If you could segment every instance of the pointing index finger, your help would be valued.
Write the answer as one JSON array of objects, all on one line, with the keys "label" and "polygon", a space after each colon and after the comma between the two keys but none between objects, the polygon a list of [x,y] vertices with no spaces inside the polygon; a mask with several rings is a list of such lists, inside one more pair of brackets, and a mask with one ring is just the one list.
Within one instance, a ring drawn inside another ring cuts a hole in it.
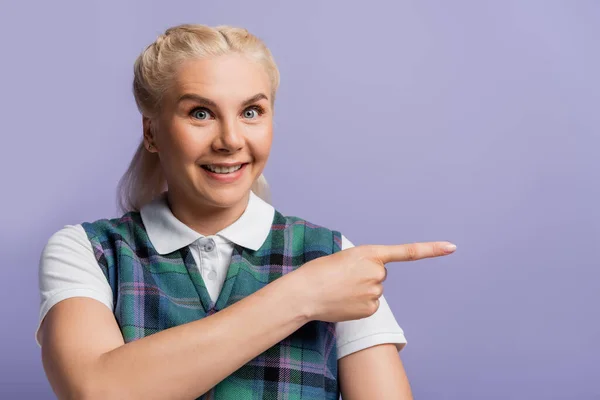
[{"label": "pointing index finger", "polygon": [[447,255],[452,253],[456,250],[456,246],[449,242],[421,242],[417,243],[396,245],[373,245],[371,246],[377,258],[384,264],[392,262],[411,261]]}]

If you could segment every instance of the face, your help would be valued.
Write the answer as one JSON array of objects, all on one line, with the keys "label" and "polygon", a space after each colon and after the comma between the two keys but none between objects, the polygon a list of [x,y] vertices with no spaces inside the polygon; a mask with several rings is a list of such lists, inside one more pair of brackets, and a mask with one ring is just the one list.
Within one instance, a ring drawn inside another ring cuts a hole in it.
[{"label": "face", "polygon": [[271,87],[268,75],[261,65],[241,54],[231,54],[208,59],[187,61],[180,66],[169,92],[164,96],[159,117],[153,120],[144,119],[144,134],[147,144],[153,143],[153,151],[158,152],[161,164],[167,180],[170,196],[178,196],[182,202],[191,202],[216,207],[233,207],[246,201],[252,184],[261,174],[266,164],[272,141],[272,122]]}]

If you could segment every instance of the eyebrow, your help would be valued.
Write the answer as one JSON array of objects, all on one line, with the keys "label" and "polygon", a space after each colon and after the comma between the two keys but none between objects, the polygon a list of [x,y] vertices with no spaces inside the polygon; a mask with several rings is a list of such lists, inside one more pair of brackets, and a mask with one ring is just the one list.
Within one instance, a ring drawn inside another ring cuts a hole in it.
[{"label": "eyebrow", "polygon": [[[188,100],[192,100],[202,104],[208,105],[217,108],[218,106],[214,101],[199,95],[190,93],[186,93],[179,97],[177,104],[183,101]],[[254,103],[262,99],[268,100],[268,98],[264,93],[259,93],[247,99],[242,102],[242,106],[246,106],[250,104]]]}]

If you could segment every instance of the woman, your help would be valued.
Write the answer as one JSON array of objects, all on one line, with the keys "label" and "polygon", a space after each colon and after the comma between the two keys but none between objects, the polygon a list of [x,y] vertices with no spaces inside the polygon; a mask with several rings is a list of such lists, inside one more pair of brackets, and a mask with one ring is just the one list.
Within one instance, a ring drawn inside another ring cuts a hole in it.
[{"label": "woman", "polygon": [[136,59],[133,93],[143,118],[143,139],[120,186],[125,214],[119,218],[67,226],[52,236],[45,248],[40,263],[41,312],[38,334],[44,367],[52,387],[59,398],[126,399],[253,399],[257,398],[338,399],[340,391],[345,399],[411,399],[410,389],[398,352],[406,342],[381,293],[386,263],[450,254],[456,247],[446,242],[391,246],[354,246],[341,234],[294,217],[284,217],[268,203],[268,188],[262,175],[271,147],[274,98],[279,82],[278,70],[265,44],[241,28],[182,25],[167,30]]}]

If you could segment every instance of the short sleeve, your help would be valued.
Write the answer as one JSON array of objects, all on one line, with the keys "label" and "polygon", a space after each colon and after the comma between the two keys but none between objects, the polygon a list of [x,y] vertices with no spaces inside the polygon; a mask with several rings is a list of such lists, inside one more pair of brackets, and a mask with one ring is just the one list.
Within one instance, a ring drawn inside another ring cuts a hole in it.
[{"label": "short sleeve", "polygon": [[[377,311],[369,317],[357,320],[345,321],[336,323],[337,347],[338,359],[353,353],[379,344],[392,343],[396,345],[398,352],[402,350],[407,342],[403,331],[397,322],[383,294],[380,298],[380,305]],[[342,250],[355,246],[348,239],[342,236]]]},{"label": "short sleeve", "polygon": [[94,299],[104,304],[112,311],[113,307],[113,301],[112,290],[107,280],[95,258],[91,244],[84,229],[81,225],[68,225],[52,235],[43,249],[39,263],[39,274],[40,308],[39,321],[35,335],[36,341],[40,346],[40,332],[43,319],[51,308],[56,304],[68,298],[77,297],[86,297]]}]

